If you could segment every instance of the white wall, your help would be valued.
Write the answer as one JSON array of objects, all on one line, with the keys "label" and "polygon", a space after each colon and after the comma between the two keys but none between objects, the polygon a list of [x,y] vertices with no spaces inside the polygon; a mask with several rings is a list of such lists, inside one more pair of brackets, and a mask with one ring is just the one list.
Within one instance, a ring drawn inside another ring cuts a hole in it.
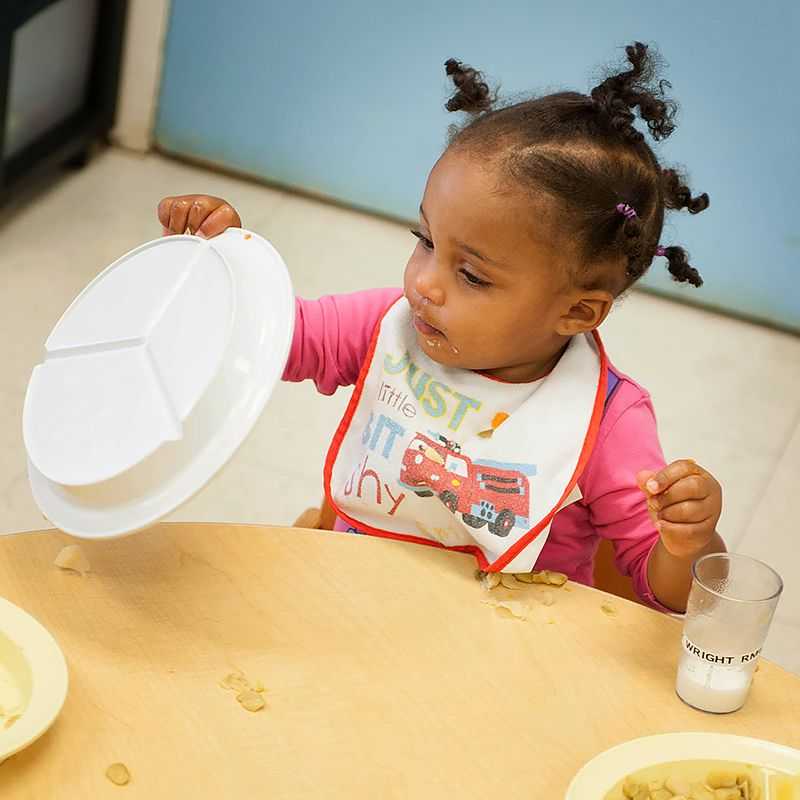
[{"label": "white wall", "polygon": [[149,149],[153,140],[153,131],[167,25],[170,0],[130,0],[127,20],[116,124],[112,132],[112,140],[121,146],[142,152]]}]

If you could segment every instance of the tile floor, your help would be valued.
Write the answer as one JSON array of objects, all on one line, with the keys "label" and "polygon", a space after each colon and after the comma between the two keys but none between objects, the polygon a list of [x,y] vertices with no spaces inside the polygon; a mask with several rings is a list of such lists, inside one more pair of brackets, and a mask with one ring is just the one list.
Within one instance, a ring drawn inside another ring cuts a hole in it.
[{"label": "tile floor", "polygon": [[[42,192],[0,213],[0,318],[2,322],[0,402],[0,532],[34,530],[46,526],[29,493],[19,421],[27,381],[51,326],[80,289],[101,269],[130,248],[160,234],[154,208],[162,195],[201,192],[224,196],[237,206],[247,226],[272,240],[289,265],[297,292],[304,296],[398,283],[412,241],[404,226],[151,155],[143,156],[112,149],[100,154],[86,170],[57,177]],[[800,559],[794,549],[798,528],[790,512],[791,483],[800,470],[800,338],[635,292],[623,300],[603,327],[606,345],[616,365],[636,377],[653,395],[667,459],[691,455],[717,475],[725,489],[725,509],[720,529],[730,546],[774,563],[787,583],[767,652],[785,666],[800,673]],[[332,398],[320,397],[310,385],[280,385],[254,432],[227,468],[200,494],[174,516],[179,519],[291,523],[300,511],[320,500],[322,462],[327,443],[348,398],[344,390]]]}]

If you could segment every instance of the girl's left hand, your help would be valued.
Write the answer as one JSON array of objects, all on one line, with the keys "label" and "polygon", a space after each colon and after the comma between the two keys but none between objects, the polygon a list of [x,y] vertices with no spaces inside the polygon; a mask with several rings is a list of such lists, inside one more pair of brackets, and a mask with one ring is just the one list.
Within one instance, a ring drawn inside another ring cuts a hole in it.
[{"label": "girl's left hand", "polygon": [[707,471],[690,459],[684,459],[669,464],[659,472],[643,471],[637,475],[637,483],[647,497],[649,512],[666,550],[674,556],[683,559],[690,559],[705,548],[714,536],[722,508],[722,490],[718,481]]}]

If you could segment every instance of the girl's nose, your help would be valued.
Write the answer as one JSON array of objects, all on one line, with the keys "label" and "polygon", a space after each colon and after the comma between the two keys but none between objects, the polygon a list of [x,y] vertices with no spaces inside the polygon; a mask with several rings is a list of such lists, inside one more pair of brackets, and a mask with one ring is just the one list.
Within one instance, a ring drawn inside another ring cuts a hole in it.
[{"label": "girl's nose", "polygon": [[435,305],[440,306],[444,304],[445,297],[444,292],[436,276],[437,272],[436,268],[422,268],[417,273],[415,283],[415,289],[422,298]]}]

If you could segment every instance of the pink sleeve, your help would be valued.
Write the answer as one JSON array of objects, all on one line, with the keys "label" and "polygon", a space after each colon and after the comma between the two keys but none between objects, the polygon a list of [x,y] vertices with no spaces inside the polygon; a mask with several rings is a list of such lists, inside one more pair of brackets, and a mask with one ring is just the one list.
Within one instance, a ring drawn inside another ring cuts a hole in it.
[{"label": "pink sleeve", "polygon": [[581,487],[593,526],[599,535],[611,541],[614,547],[616,564],[620,572],[631,577],[637,595],[649,605],[662,611],[670,611],[655,599],[647,578],[648,561],[659,537],[649,516],[645,497],[636,484],[636,474],[644,469],[659,470],[665,463],[658,437],[655,416],[649,396],[645,391],[631,382],[623,379],[609,402],[599,434],[599,439],[583,477]]},{"label": "pink sleeve", "polygon": [[356,382],[374,331],[383,314],[403,294],[399,288],[368,290],[350,294],[326,296],[312,301],[297,298],[294,336],[283,380],[297,382],[312,378],[321,394],[332,395],[338,387],[352,385]]}]

